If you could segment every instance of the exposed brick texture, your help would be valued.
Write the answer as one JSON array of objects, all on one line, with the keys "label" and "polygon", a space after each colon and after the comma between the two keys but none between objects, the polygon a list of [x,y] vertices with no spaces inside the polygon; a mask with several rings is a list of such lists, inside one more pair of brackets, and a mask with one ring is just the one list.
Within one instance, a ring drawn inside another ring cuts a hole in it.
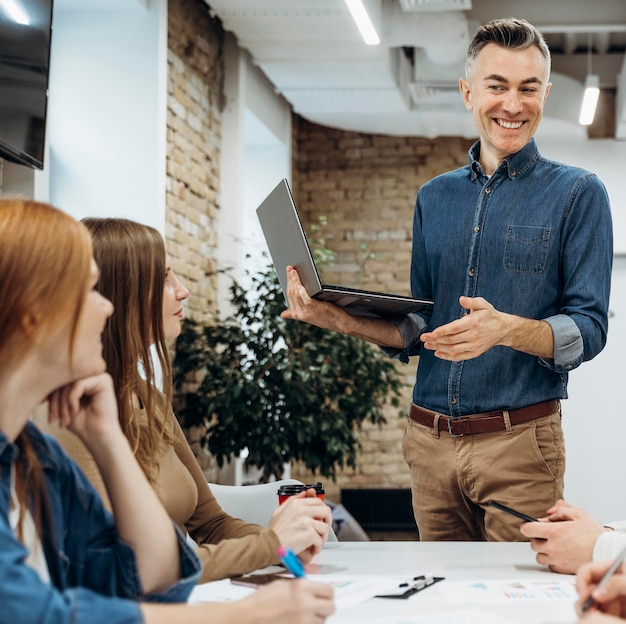
[{"label": "exposed brick texture", "polygon": [[[220,174],[221,114],[224,106],[224,65],[222,56],[224,33],[220,22],[210,16],[206,3],[202,0],[168,0],[168,96],[167,121],[166,246],[172,262],[173,269],[190,291],[188,314],[197,321],[207,320],[216,311],[217,295],[217,229],[214,224],[219,210]],[[214,459],[199,446],[200,432],[193,430],[186,433],[208,480],[216,481],[217,469]]]},{"label": "exposed brick texture", "polygon": [[202,0],[169,0],[168,41],[168,76],[166,230],[167,248],[172,260],[173,268],[190,290],[189,312],[196,320],[204,320],[215,310],[217,286],[216,260],[218,243],[214,223],[219,210],[221,121],[224,99],[223,83],[224,67],[222,55],[224,34],[219,20],[211,18],[206,3]]}]

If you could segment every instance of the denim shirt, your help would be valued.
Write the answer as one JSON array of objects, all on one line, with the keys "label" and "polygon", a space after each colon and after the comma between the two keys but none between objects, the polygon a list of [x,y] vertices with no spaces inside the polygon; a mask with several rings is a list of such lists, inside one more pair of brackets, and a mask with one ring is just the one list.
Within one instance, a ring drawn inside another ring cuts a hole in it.
[{"label": "denim shirt", "polygon": [[162,593],[146,595],[142,592],[133,550],[119,539],[112,515],[104,508],[98,495],[79,469],[54,440],[40,433],[32,423],[26,424],[34,449],[42,464],[48,492],[53,528],[44,530],[43,546],[51,578],[50,584],[42,582],[37,572],[24,563],[28,551],[15,537],[9,525],[10,478],[13,461],[20,450],[0,432],[0,624],[28,623],[117,624],[144,622],[137,601],[166,602],[185,602],[197,581],[202,566],[177,530],[181,560],[182,579]]},{"label": "denim shirt", "polygon": [[[515,409],[547,400],[567,398],[568,372],[601,352],[607,337],[613,236],[610,208],[606,189],[593,173],[542,158],[533,139],[519,152],[502,161],[491,177],[485,175],[478,161],[480,142],[473,145],[469,152],[469,165],[433,179],[419,189],[414,215],[411,286],[414,297],[434,299],[432,313],[408,317],[398,323],[406,347],[400,352],[385,351],[407,362],[409,355],[420,354],[413,399],[416,404],[454,417],[501,409]],[[554,357],[547,360],[502,346],[494,347],[477,358],[455,363],[436,358],[431,350],[420,349],[419,335],[464,316],[459,300],[460,295],[482,297],[500,311],[549,323],[554,335]]]}]

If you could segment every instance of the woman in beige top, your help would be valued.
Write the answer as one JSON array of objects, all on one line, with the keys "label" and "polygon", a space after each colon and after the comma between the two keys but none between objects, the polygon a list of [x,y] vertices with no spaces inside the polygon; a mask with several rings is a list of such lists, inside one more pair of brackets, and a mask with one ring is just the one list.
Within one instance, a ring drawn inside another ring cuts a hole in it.
[{"label": "woman in beige top", "polygon": [[[136,458],[172,519],[199,544],[198,552],[204,568],[200,583],[245,573],[278,562],[277,549],[279,545],[290,548],[306,562],[319,552],[327,538],[331,521],[330,509],[310,490],[306,496],[292,498],[275,511],[267,528],[247,523],[224,512],[216,501],[172,411],[171,367],[166,342],[179,336],[183,314],[183,302],[190,294],[172,272],[161,235],[153,228],[123,219],[84,219],[84,223],[91,232],[95,259],[100,269],[99,292],[113,303],[115,311],[107,323],[103,336],[103,353],[116,390],[120,422]],[[48,433],[52,433],[80,466],[108,505],[106,491],[97,465],[80,440],[69,431],[46,425],[39,420],[38,424]],[[157,391],[150,347],[153,343],[164,379],[164,393]]]}]

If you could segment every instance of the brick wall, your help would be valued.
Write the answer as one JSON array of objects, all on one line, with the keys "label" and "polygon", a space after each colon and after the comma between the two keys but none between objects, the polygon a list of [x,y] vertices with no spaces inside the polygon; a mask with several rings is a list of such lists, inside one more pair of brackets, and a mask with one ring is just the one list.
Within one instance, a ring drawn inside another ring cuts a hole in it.
[{"label": "brick wall", "polygon": [[219,209],[220,175],[221,116],[224,105],[224,66],[222,57],[224,34],[220,21],[210,17],[206,3],[202,0],[169,0],[168,47],[167,170],[166,205],[166,239],[174,270],[190,290],[188,309],[191,316],[198,320],[206,319],[216,308],[217,279],[216,269],[217,236],[214,224]]},{"label": "brick wall", "polygon": [[[207,5],[203,0],[168,0],[168,96],[167,119],[166,245],[174,270],[190,291],[188,315],[198,321],[206,321],[217,309],[217,230],[215,223],[219,209],[221,130],[221,117],[224,106],[224,74],[223,51],[224,32],[219,21],[210,17]],[[185,433],[209,481],[215,481],[217,476],[216,461],[198,444],[203,431],[190,430]]]}]

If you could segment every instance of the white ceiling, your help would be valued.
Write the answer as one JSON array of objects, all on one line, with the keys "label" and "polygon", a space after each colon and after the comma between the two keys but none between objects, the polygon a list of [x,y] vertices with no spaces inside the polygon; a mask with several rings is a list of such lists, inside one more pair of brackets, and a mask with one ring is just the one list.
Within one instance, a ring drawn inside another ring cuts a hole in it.
[{"label": "white ceiling", "polygon": [[226,30],[232,32],[277,89],[290,103],[296,113],[313,122],[342,129],[372,133],[426,136],[475,136],[471,115],[464,110],[458,90],[458,79],[463,73],[465,50],[477,26],[496,17],[514,16],[527,19],[541,30],[550,46],[553,58],[552,86],[540,132],[542,136],[586,136],[586,130],[577,124],[583,82],[588,69],[587,48],[592,48],[592,72],[600,75],[601,87],[611,93],[618,92],[615,136],[626,140],[626,71],[624,67],[626,44],[626,0],[397,0],[365,0],[382,39],[380,46],[365,46],[343,0],[205,0],[213,13],[221,19]]},{"label": "white ceiling", "polygon": [[69,10],[73,11],[77,10],[86,11],[101,11],[106,10],[115,11],[126,10],[130,8],[134,9],[137,3],[145,7],[149,5],[150,0],[53,0],[55,10]]}]

